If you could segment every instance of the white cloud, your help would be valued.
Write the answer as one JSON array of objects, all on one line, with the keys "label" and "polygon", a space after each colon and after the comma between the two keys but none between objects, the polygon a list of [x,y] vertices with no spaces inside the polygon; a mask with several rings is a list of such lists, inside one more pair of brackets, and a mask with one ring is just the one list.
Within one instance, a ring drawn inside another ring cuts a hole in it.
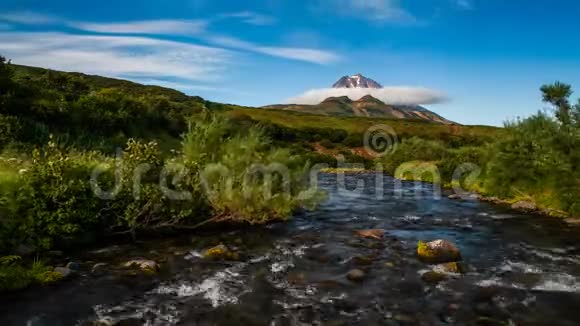
[{"label": "white cloud", "polygon": [[327,64],[335,62],[341,59],[339,55],[329,51],[316,49],[293,47],[282,47],[264,46],[241,40],[236,38],[219,36],[208,37],[208,41],[214,44],[221,46],[254,52],[282,58],[309,62],[319,64]]},{"label": "white cloud", "polygon": [[219,80],[225,68],[230,62],[231,53],[227,50],[191,44],[141,37],[89,35],[74,35],[63,33],[0,32],[0,39],[3,55],[12,59],[15,63],[49,68],[59,70],[81,72],[121,78],[142,77],[170,78],[175,77],[187,80],[210,81]]},{"label": "white cloud", "polygon": [[242,11],[239,12],[223,14],[219,17],[226,18],[235,18],[239,19],[243,22],[248,24],[260,26],[272,25],[277,21],[274,17],[250,11]]},{"label": "white cloud", "polygon": [[420,87],[395,86],[393,87],[386,87],[377,89],[367,88],[332,88],[316,89],[310,90],[298,96],[286,100],[285,103],[294,104],[317,104],[330,97],[348,96],[352,100],[357,100],[366,95],[370,95],[388,104],[411,105],[424,105],[440,103],[444,102],[448,100],[447,96],[437,91]]},{"label": "white cloud", "polygon": [[53,16],[35,13],[33,12],[13,12],[11,13],[6,13],[0,14],[0,20],[14,23],[23,24],[47,24],[54,23],[59,21],[59,19]]},{"label": "white cloud", "polygon": [[175,35],[183,35],[187,36],[200,34],[204,32],[207,25],[207,21],[201,20],[150,20],[146,21],[133,21],[127,22],[105,23],[73,22],[67,24],[70,26],[82,30],[101,33],[139,34]]},{"label": "white cloud", "polygon": [[327,10],[331,9],[341,15],[348,16],[354,16],[371,21],[378,22],[405,23],[405,24],[418,22],[417,18],[400,6],[400,0],[319,0],[319,10]]}]

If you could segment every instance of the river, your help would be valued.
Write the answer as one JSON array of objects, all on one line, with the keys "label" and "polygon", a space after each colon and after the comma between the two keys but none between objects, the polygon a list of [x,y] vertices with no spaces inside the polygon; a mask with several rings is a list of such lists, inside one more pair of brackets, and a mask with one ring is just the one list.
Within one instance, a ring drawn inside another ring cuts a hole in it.
[{"label": "river", "polygon": [[[339,190],[334,175],[323,175],[320,184],[328,193],[328,199],[315,210],[299,214],[289,222],[217,233],[206,231],[200,234],[104,246],[72,257],[82,265],[78,276],[50,287],[36,288],[3,295],[0,299],[0,325],[356,325],[580,325],[580,230],[557,219],[523,214],[472,199],[456,200],[434,196],[431,184],[419,184],[424,195],[417,197],[415,182],[403,182],[401,192],[395,192],[395,180],[385,176],[381,197],[374,192],[376,175],[370,173],[347,177],[346,187],[351,190],[357,181],[366,181],[366,186],[362,194]],[[449,274],[439,283],[426,283],[421,276],[433,267],[419,261],[416,256],[417,240],[447,239],[456,244],[462,252],[465,274]],[[124,272],[115,266],[136,257],[153,259],[161,263],[161,272],[152,276]],[[204,250],[221,243],[235,249],[241,256],[240,261],[210,262],[200,256]],[[356,237],[354,232],[363,229],[385,229],[385,237],[379,240]],[[359,282],[348,281],[345,274],[354,269],[365,271],[365,278]],[[91,266],[103,261],[111,267],[99,273],[91,273]]]}]

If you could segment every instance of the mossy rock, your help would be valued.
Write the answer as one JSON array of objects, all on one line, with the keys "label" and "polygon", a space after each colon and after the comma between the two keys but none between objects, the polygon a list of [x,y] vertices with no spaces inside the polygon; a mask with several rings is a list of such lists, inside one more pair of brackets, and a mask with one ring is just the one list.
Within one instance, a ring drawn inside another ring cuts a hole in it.
[{"label": "mossy rock", "polygon": [[449,241],[445,240],[436,240],[429,242],[419,241],[417,247],[417,254],[419,259],[427,263],[434,264],[440,264],[444,263],[460,261],[462,258],[459,250],[454,244]]},{"label": "mossy rock", "polygon": [[137,269],[138,269],[148,274],[152,274],[156,273],[159,269],[159,265],[155,261],[151,260],[141,259],[136,259],[127,262],[122,266],[126,268]]},{"label": "mossy rock", "polygon": [[215,260],[226,260],[235,261],[239,260],[239,254],[231,250],[221,243],[220,245],[211,248],[206,250],[203,255],[204,259]]}]

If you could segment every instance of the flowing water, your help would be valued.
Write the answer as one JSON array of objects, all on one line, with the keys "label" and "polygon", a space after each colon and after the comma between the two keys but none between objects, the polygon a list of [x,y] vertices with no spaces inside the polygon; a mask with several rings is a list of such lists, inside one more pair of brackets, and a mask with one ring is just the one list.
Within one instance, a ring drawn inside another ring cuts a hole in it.
[{"label": "flowing water", "polygon": [[[579,231],[554,218],[525,215],[474,200],[436,199],[429,184],[420,184],[423,196],[417,197],[415,184],[403,182],[401,192],[395,192],[395,181],[387,177],[377,197],[374,173],[347,177],[347,189],[352,189],[362,180],[367,184],[363,194],[339,191],[335,176],[326,175],[320,179],[330,197],[316,211],[304,213],[287,222],[264,227],[167,239],[104,247],[75,257],[83,263],[79,275],[54,286],[3,295],[0,299],[0,325],[421,325],[580,325],[580,254]],[[436,284],[423,281],[422,274],[434,268],[419,261],[415,253],[417,240],[449,239],[460,248],[466,267],[465,274],[448,274],[446,280]],[[115,266],[136,257],[144,257],[161,262],[162,270],[154,276],[128,273]],[[240,261],[210,262],[201,257],[202,251],[221,242],[241,254]],[[382,228],[387,232],[383,240],[363,239],[354,235],[355,230]],[[345,275],[356,267],[367,274],[361,282],[350,282]],[[105,261],[110,267],[99,273],[92,273],[90,266]]]}]

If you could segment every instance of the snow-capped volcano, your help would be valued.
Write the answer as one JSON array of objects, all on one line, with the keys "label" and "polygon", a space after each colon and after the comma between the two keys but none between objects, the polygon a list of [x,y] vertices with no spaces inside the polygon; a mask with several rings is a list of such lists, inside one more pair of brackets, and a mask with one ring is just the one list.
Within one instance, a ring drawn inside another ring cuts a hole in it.
[{"label": "snow-capped volcano", "polygon": [[333,84],[332,88],[373,88],[378,89],[383,87],[379,83],[371,79],[366,77],[359,73],[351,76],[344,76],[337,81],[337,82]]}]

